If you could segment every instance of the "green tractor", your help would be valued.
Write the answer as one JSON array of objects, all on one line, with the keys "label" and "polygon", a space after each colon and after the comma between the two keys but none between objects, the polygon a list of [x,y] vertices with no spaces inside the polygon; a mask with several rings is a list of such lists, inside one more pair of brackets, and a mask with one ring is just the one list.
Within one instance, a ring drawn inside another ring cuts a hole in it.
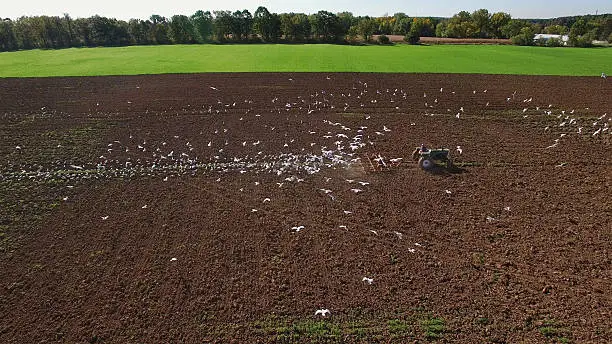
[{"label": "green tractor", "polygon": [[422,144],[421,147],[417,147],[414,151],[412,155],[413,160],[418,163],[418,166],[422,169],[426,171],[432,170],[436,168],[442,168],[451,169],[452,165],[452,161],[449,155],[449,149],[429,149]]}]

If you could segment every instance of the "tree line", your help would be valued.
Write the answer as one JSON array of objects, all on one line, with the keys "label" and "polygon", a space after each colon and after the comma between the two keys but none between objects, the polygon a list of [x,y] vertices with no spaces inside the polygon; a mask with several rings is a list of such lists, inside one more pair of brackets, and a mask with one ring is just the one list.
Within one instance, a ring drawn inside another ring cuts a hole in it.
[{"label": "tree line", "polygon": [[314,14],[294,13],[271,13],[261,5],[252,15],[248,10],[226,11],[198,11],[191,16],[177,15],[168,18],[153,14],[148,20],[132,19],[127,21],[99,16],[73,19],[69,15],[59,16],[26,16],[13,20],[8,18],[0,21],[0,51],[81,47],[171,44],[231,43],[357,43],[370,42],[375,35],[402,35],[408,43],[417,44],[420,37],[428,36],[456,38],[511,38],[514,44],[534,44],[533,37],[536,33],[570,34],[572,45],[580,46],[595,39],[612,41],[612,15],[568,17],[545,20],[525,20],[515,19],[505,12],[490,13],[485,8],[470,13],[463,10],[450,18],[410,17],[404,13],[381,17],[355,16],[350,12],[333,13],[326,11],[320,11]]}]

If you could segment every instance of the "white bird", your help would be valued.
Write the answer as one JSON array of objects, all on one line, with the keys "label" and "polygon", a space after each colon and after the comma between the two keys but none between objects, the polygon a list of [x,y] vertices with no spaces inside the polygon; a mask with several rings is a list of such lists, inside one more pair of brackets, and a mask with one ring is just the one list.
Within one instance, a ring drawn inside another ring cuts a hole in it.
[{"label": "white bird", "polygon": [[508,206],[503,208],[505,209],[503,210],[507,211],[510,211],[510,207]]},{"label": "white bird", "polygon": [[318,315],[322,315],[324,317],[328,315],[326,314],[330,314],[330,311],[328,309],[320,309],[315,312],[315,316]]},{"label": "white bird", "polygon": [[383,130],[386,132],[390,132],[391,130],[385,126],[383,126]]},{"label": "white bird", "polygon": [[145,205],[144,205],[140,208],[145,209],[147,208],[147,207],[146,203]]},{"label": "white bird", "polygon": [[350,190],[353,191],[351,192],[358,193],[363,191],[362,189],[354,188]]},{"label": "white bird", "polygon": [[462,150],[461,146],[456,146],[456,148],[457,152],[461,155],[462,154]]},{"label": "white bird", "polygon": [[270,198],[266,198],[262,201],[264,202],[262,203],[269,202],[272,200]]},{"label": "white bird", "polygon": [[100,218],[103,220],[106,220],[110,217],[108,216],[104,216]]},{"label": "white bird", "polygon": [[602,72],[601,76],[602,77],[600,78],[607,79],[607,75],[606,74]]},{"label": "white bird", "polygon": [[174,258],[174,257],[169,260],[171,261],[177,261],[177,258]]},{"label": "white bird", "polygon": [[63,197],[62,199],[63,201],[67,201],[68,199],[68,197]]},{"label": "white bird", "polygon": [[323,193],[327,194],[332,192],[332,190],[326,189],[319,189],[319,190],[325,192]]},{"label": "white bird", "polygon": [[449,195],[453,194],[452,193],[450,190],[445,190],[445,193]]},{"label": "white bird", "polygon": [[369,284],[370,286],[373,282],[373,279],[371,279],[373,278],[363,277],[362,281],[363,281]]},{"label": "white bird", "polygon": [[490,216],[487,216],[486,220],[488,221],[486,222],[492,222],[496,220],[496,219]]},{"label": "white bird", "polygon": [[304,226],[302,225],[298,226],[293,226],[292,229],[293,230],[296,232],[298,232],[302,230],[303,228],[304,230]]},{"label": "white bird", "polygon": [[352,211],[344,210],[344,212],[343,210],[344,214],[349,215],[347,214],[352,214]]},{"label": "white bird", "polygon": [[218,89],[216,87],[210,86],[210,89],[218,91]]},{"label": "white bird", "polygon": [[361,181],[357,183],[361,184],[359,185],[365,186],[371,184],[368,182]]}]

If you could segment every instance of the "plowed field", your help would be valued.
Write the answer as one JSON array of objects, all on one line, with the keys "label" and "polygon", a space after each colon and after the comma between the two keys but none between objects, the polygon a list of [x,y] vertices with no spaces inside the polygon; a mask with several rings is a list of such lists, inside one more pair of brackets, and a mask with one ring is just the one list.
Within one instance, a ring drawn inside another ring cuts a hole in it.
[{"label": "plowed field", "polygon": [[[0,80],[0,342],[134,343],[267,342],[415,342],[430,341],[472,343],[563,342],[612,342],[612,129],[612,83],[602,78],[459,75],[297,74],[221,74]],[[420,145],[449,148],[455,167],[425,173],[410,159],[413,148]]]}]

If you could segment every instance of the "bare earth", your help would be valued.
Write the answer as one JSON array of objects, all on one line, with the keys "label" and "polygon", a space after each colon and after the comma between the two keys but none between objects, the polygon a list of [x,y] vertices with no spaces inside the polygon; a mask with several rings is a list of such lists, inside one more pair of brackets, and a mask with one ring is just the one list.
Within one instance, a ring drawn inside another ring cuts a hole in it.
[{"label": "bare earth", "polygon": [[[612,146],[612,82],[600,78],[414,74],[255,74],[251,73],[80,78],[0,79],[0,342],[134,343],[267,342],[281,341],[410,342],[432,341],[470,343],[564,342],[597,343],[612,342]],[[450,148],[457,167],[451,171],[423,172],[410,159],[411,150],[421,144]],[[366,156],[402,162],[384,171],[372,171]],[[314,313],[320,309],[330,310],[325,317]]]}]

